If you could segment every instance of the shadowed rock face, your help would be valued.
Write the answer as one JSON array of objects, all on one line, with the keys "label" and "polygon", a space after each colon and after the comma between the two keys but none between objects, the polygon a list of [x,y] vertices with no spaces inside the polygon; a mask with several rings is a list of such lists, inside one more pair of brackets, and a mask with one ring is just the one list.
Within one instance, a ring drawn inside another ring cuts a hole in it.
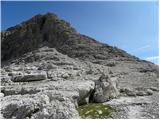
[{"label": "shadowed rock face", "polygon": [[68,39],[66,33],[68,32],[70,33],[75,32],[73,28],[70,27],[69,23],[66,22],[62,20],[59,20],[56,15],[48,13],[49,14],[43,15],[37,15],[32,18],[31,19],[16,26],[8,29],[7,30],[6,32],[2,33],[2,60],[6,60],[11,58],[14,57],[18,57],[23,54],[27,52],[31,51],[47,44],[49,46],[55,47],[56,45],[60,46]]},{"label": "shadowed rock face", "polygon": [[[2,105],[1,110],[2,114],[0,118],[37,118],[41,119],[43,118],[52,119],[57,118],[61,119],[80,118],[78,114],[77,107],[92,102],[102,102],[109,101],[105,104],[111,104],[118,109],[123,109],[117,113],[113,114],[112,118],[131,118],[136,115],[131,113],[133,111],[127,111],[133,108],[141,108],[141,110],[145,110],[145,112],[139,110],[134,112],[139,114],[134,118],[158,118],[158,76],[158,66],[150,62],[145,61],[128,54],[124,51],[114,47],[108,46],[110,45],[100,43],[89,37],[81,34],[71,27],[69,23],[59,19],[55,14],[48,13],[44,15],[37,15],[29,20],[7,30],[1,33],[2,37],[2,55],[1,84],[2,86],[0,96]],[[143,101],[139,103],[135,103],[135,101],[140,99],[143,98]],[[129,103],[124,106],[124,101],[129,99]],[[104,116],[104,118],[108,118],[108,116]]]}]

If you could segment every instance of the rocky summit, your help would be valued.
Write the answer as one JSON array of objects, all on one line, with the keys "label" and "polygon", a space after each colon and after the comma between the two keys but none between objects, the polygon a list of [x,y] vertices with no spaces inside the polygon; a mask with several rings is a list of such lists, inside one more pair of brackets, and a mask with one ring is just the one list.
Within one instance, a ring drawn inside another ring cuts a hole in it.
[{"label": "rocky summit", "polygon": [[85,35],[79,33],[67,22],[58,18],[54,13],[48,13],[43,15],[39,14],[28,20],[6,30],[1,32],[1,91],[0,95],[1,103],[1,118],[8,119],[6,118],[29,119],[60,119],[93,118],[113,118],[117,119],[122,118],[149,118],[159,118],[159,90],[158,81],[159,75],[158,66],[150,62],[137,58],[118,48],[103,44]]}]

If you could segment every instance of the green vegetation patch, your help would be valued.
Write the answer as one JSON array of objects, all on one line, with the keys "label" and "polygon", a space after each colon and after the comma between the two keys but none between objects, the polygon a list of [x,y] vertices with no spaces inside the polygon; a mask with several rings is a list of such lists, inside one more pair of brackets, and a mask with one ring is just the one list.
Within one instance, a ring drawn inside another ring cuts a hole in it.
[{"label": "green vegetation patch", "polygon": [[101,103],[92,103],[84,105],[78,107],[78,111],[81,118],[86,119],[84,118],[98,119],[102,119],[110,117],[111,113],[116,111],[115,109],[108,105],[105,105]]}]

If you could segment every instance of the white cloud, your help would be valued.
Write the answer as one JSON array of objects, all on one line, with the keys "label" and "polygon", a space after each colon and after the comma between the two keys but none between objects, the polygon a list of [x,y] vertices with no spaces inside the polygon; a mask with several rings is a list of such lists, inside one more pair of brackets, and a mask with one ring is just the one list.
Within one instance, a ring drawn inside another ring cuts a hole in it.
[{"label": "white cloud", "polygon": [[147,60],[155,60],[159,59],[159,56],[154,56],[145,58]]},{"label": "white cloud", "polygon": [[146,45],[141,47],[140,47],[133,50],[130,51],[133,52],[142,50],[152,47],[150,45]]},{"label": "white cloud", "polygon": [[147,57],[143,59],[149,61],[158,65],[159,63],[159,56],[150,56],[152,57]]}]

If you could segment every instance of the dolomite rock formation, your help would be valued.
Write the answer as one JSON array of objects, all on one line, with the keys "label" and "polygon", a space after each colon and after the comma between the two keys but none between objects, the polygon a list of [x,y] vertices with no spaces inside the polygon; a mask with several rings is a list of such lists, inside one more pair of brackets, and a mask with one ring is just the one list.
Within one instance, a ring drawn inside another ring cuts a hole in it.
[{"label": "dolomite rock formation", "polygon": [[[57,119],[61,119],[80,118],[79,114],[77,110],[78,106],[92,102],[105,102],[120,110],[120,112],[113,114],[112,118],[131,118],[136,115],[132,114],[132,108],[140,108],[146,112],[138,110],[138,113],[144,113],[142,114],[138,114],[137,118],[159,118],[158,109],[158,76],[158,66],[150,62],[142,60],[134,56],[130,55],[124,51],[118,48],[103,44],[85,35],[80,34],[73,28],[72,28],[68,22],[59,19],[55,14],[48,13],[44,15],[37,15],[30,19],[14,27],[9,28],[5,31],[1,32],[2,40],[1,61],[2,59],[1,78],[1,91],[0,95],[1,103],[1,118],[22,118]],[[129,100],[129,102],[125,104],[125,108],[123,100]],[[134,102],[137,100],[142,100],[142,102]]]}]

